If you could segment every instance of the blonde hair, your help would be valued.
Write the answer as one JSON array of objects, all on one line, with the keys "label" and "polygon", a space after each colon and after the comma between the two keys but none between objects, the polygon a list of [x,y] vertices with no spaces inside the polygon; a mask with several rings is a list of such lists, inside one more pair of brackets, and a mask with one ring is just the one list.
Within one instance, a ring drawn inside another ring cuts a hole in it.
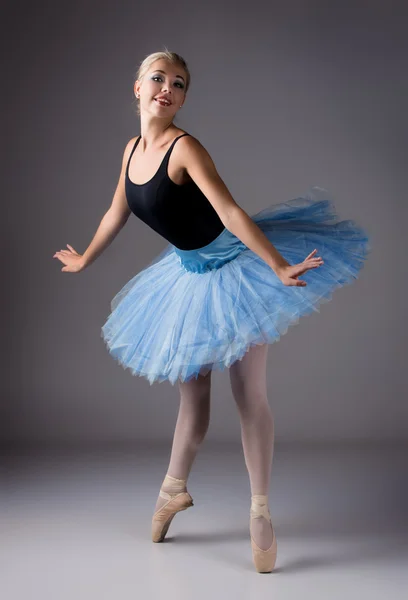
[{"label": "blonde hair", "polygon": [[[143,59],[138,68],[135,77],[136,80],[141,80],[148,71],[153,63],[158,60],[163,59],[168,61],[173,64],[177,64],[182,67],[186,74],[186,78],[184,92],[186,94],[190,85],[191,77],[186,61],[184,60],[182,56],[174,52],[170,52],[166,47],[164,51],[160,51],[150,54]],[[137,105],[136,113],[140,116],[140,104],[139,99],[135,98]]]}]

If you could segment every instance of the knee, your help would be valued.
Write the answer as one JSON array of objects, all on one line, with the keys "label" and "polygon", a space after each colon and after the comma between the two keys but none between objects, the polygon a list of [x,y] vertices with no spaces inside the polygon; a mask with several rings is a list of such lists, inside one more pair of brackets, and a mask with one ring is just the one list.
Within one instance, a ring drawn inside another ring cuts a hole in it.
[{"label": "knee", "polygon": [[180,419],[180,425],[191,442],[195,445],[201,444],[205,437],[209,428],[210,418],[210,399],[209,394],[202,394],[196,394],[192,401],[186,404],[183,402],[179,417]]},{"label": "knee", "polygon": [[208,430],[208,426],[206,427],[202,427],[198,429],[194,432],[193,441],[193,442],[196,446],[200,446],[203,442],[206,436]]},{"label": "knee", "polygon": [[204,439],[209,427],[210,417],[211,377],[211,373],[206,376],[200,376],[195,380],[185,383],[180,383],[180,389],[181,393],[180,400],[180,408],[179,415],[180,425],[188,435],[189,439],[193,444],[197,445],[201,444]]},{"label": "knee", "polygon": [[240,417],[245,419],[258,420],[267,422],[272,421],[273,423],[273,417],[271,408],[269,404],[266,392],[258,389],[254,389],[250,390],[244,390],[237,394],[234,394],[234,397]]},{"label": "knee", "polygon": [[193,427],[194,433],[193,431],[194,442],[199,446],[204,440],[209,428],[210,418],[210,412],[209,403],[206,403],[201,409],[198,414]]}]

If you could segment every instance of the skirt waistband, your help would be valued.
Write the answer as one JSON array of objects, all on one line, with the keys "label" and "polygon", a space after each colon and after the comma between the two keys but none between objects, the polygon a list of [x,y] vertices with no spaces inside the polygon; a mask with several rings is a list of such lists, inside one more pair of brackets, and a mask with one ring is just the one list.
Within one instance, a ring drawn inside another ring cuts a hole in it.
[{"label": "skirt waistband", "polygon": [[245,244],[230,231],[225,228],[217,238],[204,247],[192,250],[181,250],[174,246],[174,250],[178,256],[181,264],[187,272],[202,273],[220,268],[226,263],[237,257],[243,250],[247,248]]}]

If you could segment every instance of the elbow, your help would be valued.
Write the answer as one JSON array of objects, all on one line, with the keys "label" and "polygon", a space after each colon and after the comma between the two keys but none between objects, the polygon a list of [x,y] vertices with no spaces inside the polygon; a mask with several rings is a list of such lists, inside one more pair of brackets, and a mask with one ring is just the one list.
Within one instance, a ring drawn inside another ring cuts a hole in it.
[{"label": "elbow", "polygon": [[240,206],[236,205],[233,205],[220,217],[224,225],[229,231],[231,227],[232,227],[234,222],[236,219],[243,211]]},{"label": "elbow", "polygon": [[111,222],[119,225],[121,224],[125,225],[125,224],[129,218],[132,213],[129,211],[120,210],[115,210],[115,209],[111,207],[106,211],[106,215]]},{"label": "elbow", "polygon": [[110,227],[117,229],[121,229],[126,223],[131,213],[119,212],[111,207],[107,211],[104,218]]}]

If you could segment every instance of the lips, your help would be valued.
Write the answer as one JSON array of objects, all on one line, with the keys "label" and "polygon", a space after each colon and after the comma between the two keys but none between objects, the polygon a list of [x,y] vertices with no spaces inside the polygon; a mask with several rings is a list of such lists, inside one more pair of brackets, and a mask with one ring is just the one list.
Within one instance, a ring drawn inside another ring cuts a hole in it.
[{"label": "lips", "polygon": [[167,106],[171,104],[170,100],[167,98],[163,97],[160,97],[153,99],[157,102],[162,106]]}]

